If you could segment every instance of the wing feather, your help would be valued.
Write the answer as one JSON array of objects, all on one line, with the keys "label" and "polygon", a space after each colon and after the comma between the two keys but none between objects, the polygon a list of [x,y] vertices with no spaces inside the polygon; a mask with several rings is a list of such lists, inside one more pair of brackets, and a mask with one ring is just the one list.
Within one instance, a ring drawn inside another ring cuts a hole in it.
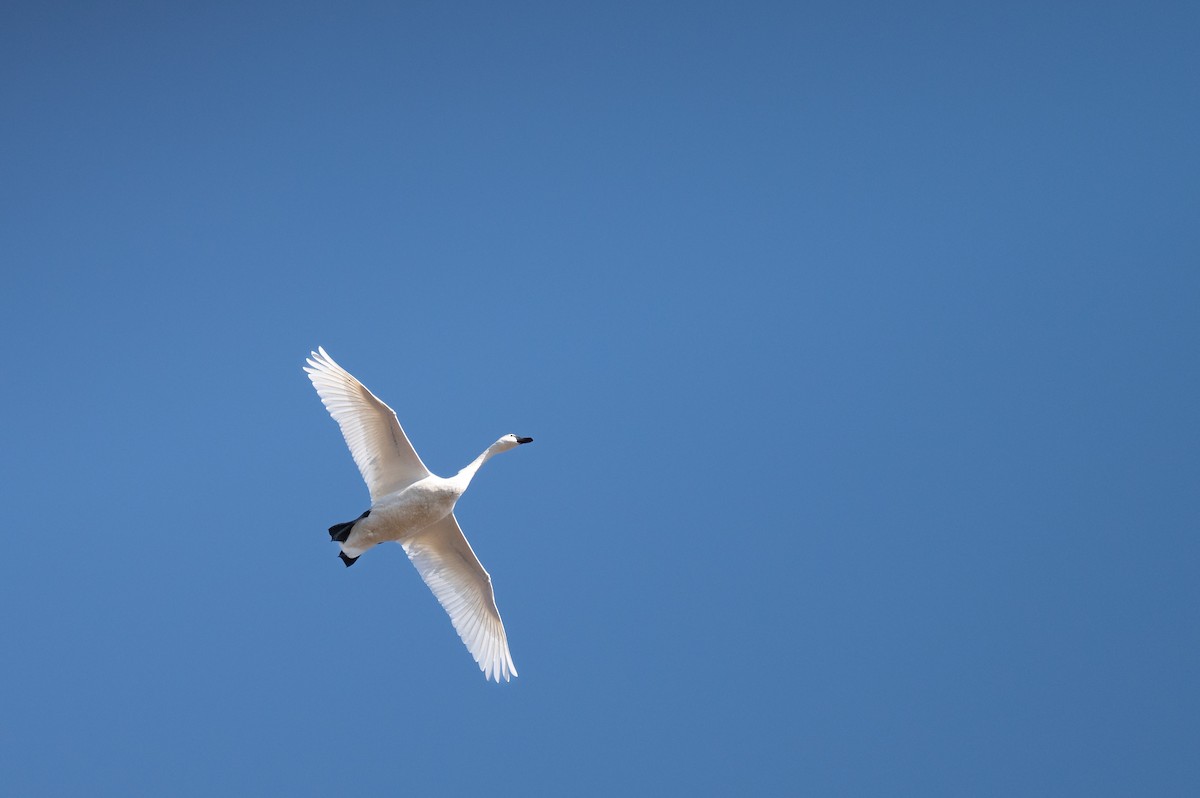
[{"label": "wing feather", "polygon": [[307,360],[308,365],[304,368],[325,406],[338,425],[374,501],[381,496],[408,486],[430,474],[408,440],[394,412],[333,360],[320,346]]},{"label": "wing feather", "polygon": [[499,682],[502,676],[506,681],[518,675],[512,660],[504,627],[496,605],[490,577],[470,547],[454,515],[450,514],[415,537],[402,543],[404,549],[425,582],[449,616],[455,629],[487,678]]}]

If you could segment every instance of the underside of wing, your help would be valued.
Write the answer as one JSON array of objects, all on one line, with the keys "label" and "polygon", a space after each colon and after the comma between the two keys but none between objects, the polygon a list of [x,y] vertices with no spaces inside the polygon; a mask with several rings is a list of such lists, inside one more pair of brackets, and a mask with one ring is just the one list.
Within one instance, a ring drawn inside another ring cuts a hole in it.
[{"label": "underside of wing", "polygon": [[394,412],[333,360],[321,347],[307,359],[305,370],[328,411],[338,424],[354,459],[369,489],[372,500],[409,485],[430,474],[411,445]]},{"label": "underside of wing", "polygon": [[402,545],[423,579],[450,617],[454,627],[487,679],[508,680],[517,674],[509,649],[506,634],[494,598],[490,577],[473,552],[454,516],[451,514]]}]

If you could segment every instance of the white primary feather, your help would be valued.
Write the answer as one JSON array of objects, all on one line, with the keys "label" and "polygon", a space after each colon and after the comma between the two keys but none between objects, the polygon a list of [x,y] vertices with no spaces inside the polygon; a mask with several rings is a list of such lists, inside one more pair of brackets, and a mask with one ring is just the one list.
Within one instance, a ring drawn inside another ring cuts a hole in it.
[{"label": "white primary feather", "polygon": [[307,361],[309,365],[305,369],[323,403],[340,428],[347,444],[374,501],[387,494],[401,489],[430,475],[406,436],[394,412],[330,357],[320,346]]},{"label": "white primary feather", "polygon": [[473,552],[454,515],[450,514],[424,530],[420,535],[401,543],[423,579],[450,617],[454,627],[487,678],[508,680],[517,673],[510,654],[505,630],[495,601],[490,577]]}]

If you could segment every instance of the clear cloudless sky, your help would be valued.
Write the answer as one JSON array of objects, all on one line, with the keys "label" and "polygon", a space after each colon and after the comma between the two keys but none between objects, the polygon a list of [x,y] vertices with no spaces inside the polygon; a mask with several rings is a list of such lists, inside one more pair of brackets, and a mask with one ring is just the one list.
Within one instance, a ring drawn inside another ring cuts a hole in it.
[{"label": "clear cloudless sky", "polygon": [[[7,795],[542,795],[1087,796],[1200,794],[1200,419],[1200,15],[1194,2],[836,3],[80,3],[9,1],[0,10],[0,324],[5,347],[0,420],[0,791]],[[457,515],[494,582],[520,678],[487,684],[399,547],[385,545],[344,569],[325,529],[365,510],[369,497],[338,432],[300,368],[319,344],[390,404],[431,470],[450,475],[507,431],[536,441],[486,465]]]}]

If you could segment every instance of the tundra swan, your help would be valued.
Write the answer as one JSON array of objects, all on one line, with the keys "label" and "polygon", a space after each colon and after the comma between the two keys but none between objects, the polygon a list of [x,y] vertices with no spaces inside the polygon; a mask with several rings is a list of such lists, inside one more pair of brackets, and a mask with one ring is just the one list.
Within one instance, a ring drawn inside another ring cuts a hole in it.
[{"label": "tundra swan", "polygon": [[358,519],[329,527],[330,537],[341,545],[339,556],[348,568],[363,552],[384,541],[398,541],[451,620],[454,627],[488,680],[517,676],[489,576],[470,547],[452,511],[478,469],[493,456],[533,440],[509,434],[500,438],[454,476],[446,479],[430,473],[409,442],[394,412],[320,348],[307,359],[306,371],[325,407],[339,426],[371,495],[371,506]]}]

